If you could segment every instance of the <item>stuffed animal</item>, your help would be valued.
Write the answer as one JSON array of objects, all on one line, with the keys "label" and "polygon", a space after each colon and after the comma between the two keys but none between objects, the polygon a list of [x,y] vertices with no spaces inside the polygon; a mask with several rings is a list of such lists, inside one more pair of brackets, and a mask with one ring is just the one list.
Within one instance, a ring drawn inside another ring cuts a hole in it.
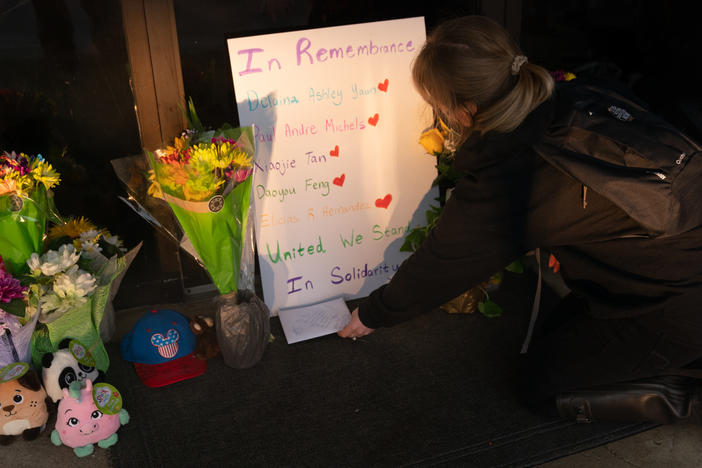
[{"label": "stuffed animal", "polygon": [[87,365],[79,362],[69,348],[70,339],[64,339],[59,345],[59,349],[53,353],[47,353],[42,356],[42,378],[46,392],[53,402],[56,402],[63,397],[62,389],[67,389],[74,380],[82,383],[88,379],[94,382],[102,379],[103,373],[93,366]]},{"label": "stuffed animal", "polygon": [[214,321],[211,317],[207,317],[203,315],[199,315],[190,319],[189,324],[191,330],[196,336],[196,347],[194,353],[195,357],[204,360],[217,356],[220,352],[216,332],[214,326]]},{"label": "stuffed animal", "polygon": [[41,384],[38,374],[33,370],[29,370],[20,377],[0,383],[0,445],[6,445],[13,441],[16,436],[21,434],[25,440],[35,440],[44,428],[49,416],[49,400],[45,391]]},{"label": "stuffed animal", "polygon": [[[51,440],[54,445],[59,446],[63,444],[74,449],[74,453],[79,457],[84,457],[93,453],[95,443],[102,448],[112,447],[118,440],[117,431],[121,426],[129,422],[129,413],[121,407],[121,397],[119,397],[119,409],[115,414],[106,414],[97,407],[94,398],[92,381],[87,379],[83,388],[77,381],[72,382],[69,387],[62,390],[63,398],[59,401],[56,425],[51,435]],[[111,394],[116,395],[116,391]]]}]

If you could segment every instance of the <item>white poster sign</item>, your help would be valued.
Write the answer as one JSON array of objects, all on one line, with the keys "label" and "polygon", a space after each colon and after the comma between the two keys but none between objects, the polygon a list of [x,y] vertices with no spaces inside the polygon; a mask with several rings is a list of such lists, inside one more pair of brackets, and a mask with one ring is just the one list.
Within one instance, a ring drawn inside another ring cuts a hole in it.
[{"label": "white poster sign", "polygon": [[265,301],[274,314],[282,307],[302,306],[338,297],[346,299],[362,297],[389,280],[408,254],[398,251],[409,228],[425,223],[425,212],[438,195],[430,185],[436,174],[434,158],[427,155],[417,141],[428,120],[428,109],[414,89],[411,80],[411,62],[425,41],[424,18],[405,19],[229,39],[228,44],[240,125],[254,125],[256,148],[253,187],[254,223]]}]

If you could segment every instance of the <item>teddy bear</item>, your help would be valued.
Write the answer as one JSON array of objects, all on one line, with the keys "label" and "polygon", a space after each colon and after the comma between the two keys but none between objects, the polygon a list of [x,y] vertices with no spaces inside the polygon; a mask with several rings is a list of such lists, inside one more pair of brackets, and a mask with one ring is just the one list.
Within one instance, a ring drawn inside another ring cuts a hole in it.
[{"label": "teddy bear", "polygon": [[189,325],[192,332],[196,335],[197,341],[194,355],[199,359],[206,360],[216,356],[220,353],[217,337],[214,325],[214,320],[210,317],[201,315],[189,319]]}]

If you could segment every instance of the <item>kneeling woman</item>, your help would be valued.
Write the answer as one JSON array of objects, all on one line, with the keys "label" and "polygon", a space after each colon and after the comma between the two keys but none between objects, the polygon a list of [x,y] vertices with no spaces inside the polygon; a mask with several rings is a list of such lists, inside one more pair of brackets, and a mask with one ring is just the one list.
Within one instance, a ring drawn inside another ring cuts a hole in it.
[{"label": "kneeling woman", "polygon": [[[584,204],[582,183],[562,172],[537,154],[534,148],[554,127],[555,110],[569,104],[547,70],[529,62],[503,28],[484,17],[465,17],[444,23],[431,33],[412,68],[416,88],[441,119],[457,132],[460,142],[453,167],[464,174],[446,204],[436,228],[418,250],[404,262],[389,283],[373,292],[353,313],[351,323],[338,334],[343,337],[357,337],[371,333],[375,328],[393,325],[433,309],[473,287],[524,254],[540,247],[552,252],[560,262],[563,277],[572,292],[549,317],[539,317],[540,333],[535,334],[528,353],[529,364],[524,381],[531,402],[555,397],[564,417],[669,421],[694,417],[694,380],[676,376],[702,356],[702,226],[694,226],[673,236],[656,237],[608,198],[590,190]],[[641,402],[646,393],[662,400],[653,412]],[[676,393],[682,397],[676,406],[665,399]],[[590,408],[589,414],[579,414],[581,406]],[[702,184],[694,197],[702,200]],[[577,79],[564,86],[579,87]],[[423,271],[438,272],[427,278]]]}]

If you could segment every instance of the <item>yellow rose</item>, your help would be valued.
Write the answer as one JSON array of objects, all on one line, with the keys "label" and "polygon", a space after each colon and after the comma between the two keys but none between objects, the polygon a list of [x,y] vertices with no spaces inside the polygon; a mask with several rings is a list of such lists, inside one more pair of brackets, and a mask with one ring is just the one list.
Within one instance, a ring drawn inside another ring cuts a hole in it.
[{"label": "yellow rose", "polygon": [[444,146],[444,138],[440,131],[436,128],[431,128],[421,134],[419,141],[420,145],[430,154],[434,154],[443,152]]},{"label": "yellow rose", "polygon": [[564,75],[564,80],[566,81],[570,81],[576,78],[576,75],[570,72],[566,72]]}]

